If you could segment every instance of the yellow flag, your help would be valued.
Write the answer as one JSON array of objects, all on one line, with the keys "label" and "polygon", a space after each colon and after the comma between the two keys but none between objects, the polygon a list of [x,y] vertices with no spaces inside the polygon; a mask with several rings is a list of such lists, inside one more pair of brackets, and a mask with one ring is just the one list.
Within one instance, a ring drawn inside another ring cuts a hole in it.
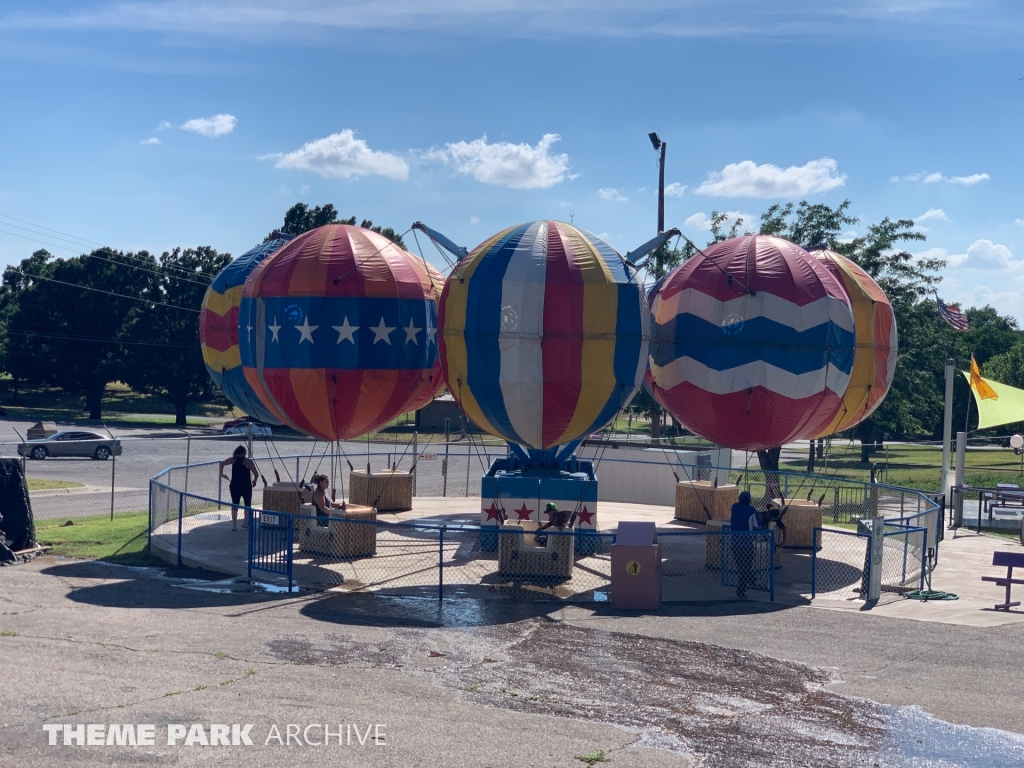
[{"label": "yellow flag", "polygon": [[981,400],[998,400],[999,396],[993,387],[981,376],[979,368],[972,353],[971,363],[970,386],[977,394]]}]

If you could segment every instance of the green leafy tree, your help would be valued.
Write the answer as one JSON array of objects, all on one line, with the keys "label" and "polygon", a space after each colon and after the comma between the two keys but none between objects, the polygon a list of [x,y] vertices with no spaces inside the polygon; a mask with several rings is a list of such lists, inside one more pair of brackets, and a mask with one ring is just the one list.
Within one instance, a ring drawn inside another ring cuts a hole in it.
[{"label": "green leafy tree", "polygon": [[230,254],[223,254],[208,246],[189,249],[175,249],[160,256],[158,278],[151,287],[149,297],[154,303],[143,311],[135,310],[126,328],[126,337],[133,347],[125,366],[123,380],[136,391],[160,396],[173,404],[176,426],[186,426],[186,411],[189,404],[202,396],[208,387],[209,376],[202,358],[198,327],[198,313],[206,288],[215,275],[232,261]]},{"label": "green leafy tree", "polygon": [[983,375],[995,381],[1019,388],[1024,388],[1024,341],[1019,341],[1007,351],[991,357],[983,366]]},{"label": "green leafy tree", "polygon": [[[283,226],[278,230],[274,230],[265,237],[264,242],[272,240],[277,232],[295,236],[328,224],[344,224],[355,226],[357,219],[353,215],[347,219],[339,219],[337,209],[331,203],[310,208],[306,203],[295,203],[285,214]],[[405,249],[405,244],[400,234],[390,227],[376,226],[370,219],[364,219],[360,222],[359,227],[371,230],[386,237],[401,248]]]},{"label": "green leafy tree", "polygon": [[3,366],[17,378],[59,387],[70,393],[84,395],[90,420],[102,418],[102,398],[107,384],[121,379],[128,353],[124,340],[126,320],[143,307],[154,283],[157,263],[145,250],[134,254],[98,249],[90,254],[67,259],[54,259],[45,251],[38,251],[19,265],[5,269],[3,298],[8,342]]}]

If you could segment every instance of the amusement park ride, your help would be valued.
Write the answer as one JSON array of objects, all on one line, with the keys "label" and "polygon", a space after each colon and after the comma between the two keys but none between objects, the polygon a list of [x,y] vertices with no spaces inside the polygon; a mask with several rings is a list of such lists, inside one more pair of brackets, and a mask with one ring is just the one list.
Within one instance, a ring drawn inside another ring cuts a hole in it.
[{"label": "amusement park ride", "polygon": [[[535,221],[504,229],[470,251],[419,222],[412,225],[454,258],[448,277],[375,232],[345,224],[329,224],[292,238],[281,237],[244,254],[214,279],[204,299],[200,321],[203,355],[211,374],[234,404],[257,418],[332,442],[366,434],[425,404],[446,386],[468,420],[508,443],[508,455],[492,462],[481,480],[481,525],[498,527],[505,519],[539,521],[548,502],[577,515],[577,551],[588,550],[587,531],[597,531],[597,480],[594,464],[575,455],[582,440],[613,421],[644,382],[656,400],[689,430],[724,447],[751,452],[848,429],[869,415],[883,400],[894,374],[897,341],[893,311],[884,293],[865,272],[836,252],[809,252],[779,237],[740,236],[700,250],[648,291],[638,277],[644,258],[681,233],[672,228],[623,256],[598,237],[563,221]],[[484,536],[480,544],[494,547],[497,535]]]}]

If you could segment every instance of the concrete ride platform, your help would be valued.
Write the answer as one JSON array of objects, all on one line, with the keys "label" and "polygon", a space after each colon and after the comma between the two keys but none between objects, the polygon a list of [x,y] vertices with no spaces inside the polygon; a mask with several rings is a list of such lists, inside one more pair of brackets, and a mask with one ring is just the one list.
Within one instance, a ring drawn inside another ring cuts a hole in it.
[{"label": "concrete ride platform", "polygon": [[[993,611],[1002,589],[980,580],[982,575],[1001,575],[991,565],[993,550],[1022,550],[1013,540],[948,529],[932,579],[933,589],[957,592],[959,601],[925,602],[906,599],[895,593],[885,593],[877,605],[867,606],[855,591],[860,582],[852,581],[840,590],[811,599],[811,551],[785,549],[782,567],[776,570],[775,601],[785,605],[807,605],[832,610],[866,612],[872,615],[983,627],[1024,622],[1024,611]],[[374,557],[349,561],[319,559],[294,552],[294,578],[301,586],[342,591],[370,591],[397,594],[423,594],[438,587],[438,538],[434,532],[383,528],[378,533],[378,552]],[[412,511],[380,514],[380,522],[412,522],[449,526],[444,545],[444,581],[447,595],[501,597],[504,583],[498,576],[496,553],[480,552],[477,531],[459,533],[459,525],[478,526],[480,498],[415,497]],[[182,534],[182,564],[232,574],[247,574],[247,533],[240,516],[236,532],[231,530],[229,505],[185,518]],[[704,569],[705,537],[663,537],[665,553],[663,596],[665,602],[734,599],[734,590],[717,584],[714,571]],[[606,552],[577,559],[573,579],[552,587],[528,587],[540,597],[574,600],[608,600],[610,560]],[[674,520],[674,507],[601,502],[599,532],[613,532],[621,520],[653,520],[661,533],[684,531],[704,532],[704,525]],[[153,554],[174,563],[177,556],[177,519],[157,527],[151,538]],[[751,598],[767,600],[767,593],[750,591]],[[850,572],[861,566],[851,555]]]}]

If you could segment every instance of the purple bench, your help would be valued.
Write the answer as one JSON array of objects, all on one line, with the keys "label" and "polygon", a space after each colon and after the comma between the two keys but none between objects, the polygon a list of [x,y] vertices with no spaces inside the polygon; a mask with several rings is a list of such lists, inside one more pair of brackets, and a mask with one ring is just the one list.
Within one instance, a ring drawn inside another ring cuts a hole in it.
[{"label": "purple bench", "polygon": [[1013,579],[1013,568],[1024,568],[1024,552],[998,552],[993,552],[993,566],[1008,568],[1006,577],[983,576],[982,581],[992,582],[1000,586],[1005,586],[1006,594],[1004,603],[995,605],[993,609],[1009,611],[1010,607],[1020,606],[1020,601],[1010,602],[1012,584],[1019,584],[1024,585],[1024,579]]}]

